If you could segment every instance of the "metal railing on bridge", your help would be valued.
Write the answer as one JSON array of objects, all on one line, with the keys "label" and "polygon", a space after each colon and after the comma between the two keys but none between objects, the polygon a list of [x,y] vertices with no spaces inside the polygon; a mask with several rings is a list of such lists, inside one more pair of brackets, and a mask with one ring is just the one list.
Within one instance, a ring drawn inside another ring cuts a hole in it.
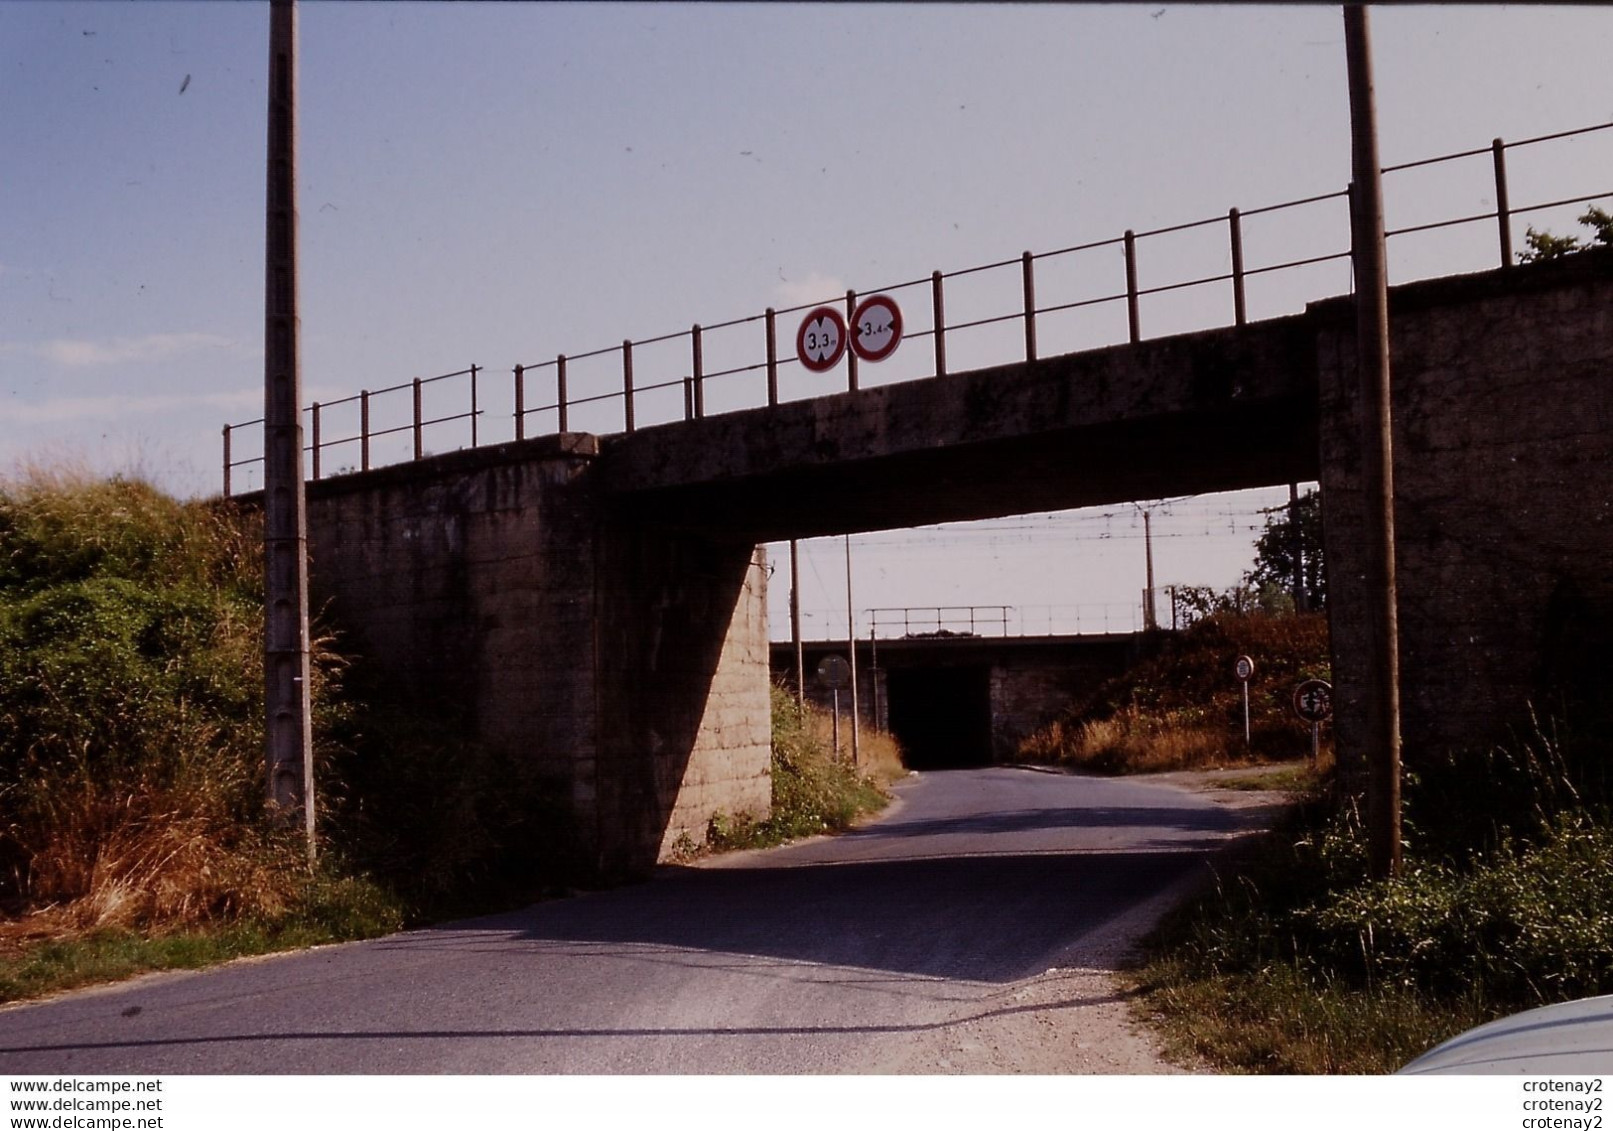
[{"label": "metal railing on bridge", "polygon": [[[955,637],[997,638],[1138,633],[1143,629],[1143,611],[1140,603],[1073,603],[1069,604],[934,606],[861,609],[857,618],[859,639],[935,639]],[[847,625],[845,608],[802,610],[803,632],[811,640],[843,640]]]},{"label": "metal railing on bridge", "polygon": [[[929,325],[905,332],[904,341],[930,340],[934,376],[948,373],[948,348],[964,333],[1019,322],[1024,333],[1014,355],[991,363],[1035,362],[1044,355],[1038,335],[1050,317],[1124,304],[1124,342],[1144,339],[1143,299],[1204,288],[1224,288],[1223,324],[1241,325],[1248,320],[1249,282],[1350,259],[1349,246],[1251,265],[1245,254],[1245,222],[1303,215],[1307,232],[1327,228],[1347,233],[1349,188],[1292,200],[1122,235],[917,278],[752,315],[569,355],[513,367],[513,438],[571,430],[577,411],[619,401],[615,419],[592,419],[588,430],[633,432],[637,427],[679,419],[690,420],[705,416],[712,383],[751,376],[757,379],[749,394],[729,395],[730,408],[780,404],[781,377],[799,359],[778,349],[778,319],[844,300],[849,316],[860,295],[918,293],[920,306],[928,299]],[[305,408],[310,417],[313,479],[321,478],[323,449],[358,443],[362,458],[341,470],[363,470],[371,467],[371,440],[395,433],[413,432],[413,459],[423,456],[425,429],[469,419],[469,446],[478,444],[478,366]],[[1544,143],[1583,140],[1613,128],[1611,122],[1508,142],[1385,167],[1386,190],[1397,174],[1486,157],[1485,189],[1494,194],[1494,209],[1395,227],[1385,233],[1391,239],[1476,224],[1493,224],[1499,265],[1514,265],[1513,222],[1518,217],[1613,197],[1605,190],[1512,205],[1507,154]],[[1147,241],[1222,228],[1227,270],[1143,285],[1140,249]],[[970,311],[966,318],[947,320],[948,284],[994,275],[1007,275],[1017,299],[1008,310]],[[1079,280],[1095,277],[1069,270],[1076,258],[1120,251],[1124,287],[1086,296],[1066,278],[1061,293],[1050,295],[1047,275],[1055,268]],[[469,410],[430,416],[422,411],[422,386],[468,376]],[[412,388],[415,410],[410,422],[380,430],[370,430],[369,399]],[[354,434],[327,441],[320,431],[322,412],[357,403],[360,419]],[[231,470],[260,462],[262,458],[232,459],[237,432],[262,421],[224,427],[224,494],[231,494]],[[591,363],[590,390],[604,383],[604,391],[577,392],[575,370],[578,363]],[[856,391],[860,383],[858,359],[848,350],[844,387]],[[654,350],[663,376],[644,382],[644,354]],[[715,338],[721,338],[721,356],[739,363],[709,366]],[[532,384],[541,378],[548,399],[532,404]],[[676,342],[678,358],[667,367],[664,348]],[[644,417],[646,399],[661,410],[653,421]],[[602,374],[598,363],[614,358]]]}]

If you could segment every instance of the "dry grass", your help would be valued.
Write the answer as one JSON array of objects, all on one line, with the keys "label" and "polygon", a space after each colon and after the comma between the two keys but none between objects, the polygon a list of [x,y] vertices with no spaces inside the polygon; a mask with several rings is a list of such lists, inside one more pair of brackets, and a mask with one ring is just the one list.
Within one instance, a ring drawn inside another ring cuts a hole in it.
[{"label": "dry grass", "polygon": [[1021,751],[1033,761],[1060,762],[1090,771],[1144,773],[1223,765],[1233,760],[1233,746],[1226,735],[1198,725],[1171,726],[1151,723],[1134,710],[1105,718],[1076,722],[1057,722],[1028,738]]},{"label": "dry grass", "polygon": [[[1299,680],[1327,675],[1327,624],[1322,616],[1217,615],[1168,640],[1160,653],[1100,689],[1086,702],[1075,704],[1065,716],[1032,734],[1021,743],[1020,756],[1029,761],[1065,765],[1100,773],[1131,773],[1214,768],[1309,757],[1309,729],[1293,717],[1288,698]],[[1258,672],[1250,687],[1251,743],[1245,745],[1240,688],[1232,674],[1234,658],[1243,653],[1255,657]],[[1330,733],[1323,730],[1324,763],[1329,756]]]},{"label": "dry grass", "polygon": [[[899,742],[890,733],[865,724],[859,725],[858,740],[859,771],[884,786],[908,774]],[[809,707],[806,725],[807,732],[826,750],[832,750],[834,725],[831,714]],[[840,757],[848,762],[851,757],[851,743],[849,721],[842,715],[840,726]]]}]

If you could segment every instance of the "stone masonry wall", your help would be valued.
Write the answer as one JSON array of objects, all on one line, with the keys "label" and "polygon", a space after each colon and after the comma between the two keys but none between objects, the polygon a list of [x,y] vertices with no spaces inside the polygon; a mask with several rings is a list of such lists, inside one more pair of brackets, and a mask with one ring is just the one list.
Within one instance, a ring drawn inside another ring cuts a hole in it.
[{"label": "stone masonry wall", "polygon": [[999,763],[1016,761],[1020,741],[1092,695],[1105,680],[1121,675],[1135,658],[1137,645],[1128,642],[1075,648],[1026,650],[1016,652],[1004,649],[993,662],[990,673],[992,758]]},{"label": "stone masonry wall", "polygon": [[[1409,765],[1439,749],[1485,744],[1526,719],[1530,703],[1551,710],[1555,686],[1607,676],[1613,617],[1613,256],[1586,252],[1559,262],[1397,288],[1391,303],[1396,528],[1404,754]],[[1321,459],[1339,749],[1362,755],[1364,642],[1358,609],[1367,596],[1352,561],[1364,527],[1353,323],[1347,306],[1316,307],[1321,408]],[[1566,672],[1551,657],[1577,657]]]}]

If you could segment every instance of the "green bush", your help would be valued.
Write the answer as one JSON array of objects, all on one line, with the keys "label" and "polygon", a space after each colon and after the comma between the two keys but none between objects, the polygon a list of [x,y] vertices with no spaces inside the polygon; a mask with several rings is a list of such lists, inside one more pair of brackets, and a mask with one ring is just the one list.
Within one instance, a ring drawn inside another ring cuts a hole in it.
[{"label": "green bush", "polygon": [[280,875],[293,852],[284,835],[259,820],[262,763],[261,572],[251,524],[227,508],[172,500],[143,482],[38,474],[0,487],[0,789],[5,802],[0,834],[0,905],[13,912],[53,905],[66,920],[86,925],[194,922],[218,916],[278,912],[294,901],[296,881]]},{"label": "green bush", "polygon": [[1296,908],[1290,920],[1296,932],[1305,933],[1304,952],[1315,970],[1347,978],[1360,986],[1388,983],[1442,997],[1474,993],[1510,1006],[1533,1005],[1600,993],[1613,984],[1613,831],[1580,818],[1563,818],[1534,844],[1505,843],[1465,872],[1442,863],[1415,862],[1400,878],[1338,891],[1327,901]]},{"label": "green bush", "polygon": [[[1393,1068],[1439,1040],[1481,1021],[1542,1004],[1613,991],[1613,831],[1604,794],[1575,780],[1574,767],[1594,767],[1608,744],[1591,734],[1565,745],[1537,730],[1532,737],[1477,755],[1439,759],[1407,780],[1405,865],[1397,879],[1372,880],[1367,866],[1366,837],[1356,810],[1317,799],[1298,809],[1252,853],[1234,861],[1216,888],[1166,921],[1152,941],[1142,981],[1154,1005],[1186,1044],[1240,1068],[1282,1071],[1375,1071]],[[1271,1038],[1263,1043],[1231,1029],[1252,1026]]]}]

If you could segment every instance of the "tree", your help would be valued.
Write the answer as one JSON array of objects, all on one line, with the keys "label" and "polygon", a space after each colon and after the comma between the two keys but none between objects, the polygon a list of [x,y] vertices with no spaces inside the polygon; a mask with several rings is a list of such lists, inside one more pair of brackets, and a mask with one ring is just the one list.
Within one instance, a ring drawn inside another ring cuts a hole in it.
[{"label": "tree", "polygon": [[1265,528],[1256,544],[1256,556],[1253,568],[1245,574],[1245,584],[1258,593],[1277,591],[1293,593],[1295,573],[1295,523],[1298,529],[1298,544],[1301,561],[1301,589],[1307,609],[1317,611],[1326,607],[1326,579],[1323,554],[1321,497],[1317,490],[1309,490],[1300,496],[1292,510],[1287,504],[1267,510]]},{"label": "tree", "polygon": [[1529,249],[1519,254],[1519,261],[1526,263],[1559,258],[1595,246],[1613,246],[1613,215],[1593,204],[1577,220],[1593,230],[1590,244],[1581,243],[1580,237],[1575,235],[1557,236],[1547,232],[1537,231],[1531,226],[1526,229],[1525,241]]}]

